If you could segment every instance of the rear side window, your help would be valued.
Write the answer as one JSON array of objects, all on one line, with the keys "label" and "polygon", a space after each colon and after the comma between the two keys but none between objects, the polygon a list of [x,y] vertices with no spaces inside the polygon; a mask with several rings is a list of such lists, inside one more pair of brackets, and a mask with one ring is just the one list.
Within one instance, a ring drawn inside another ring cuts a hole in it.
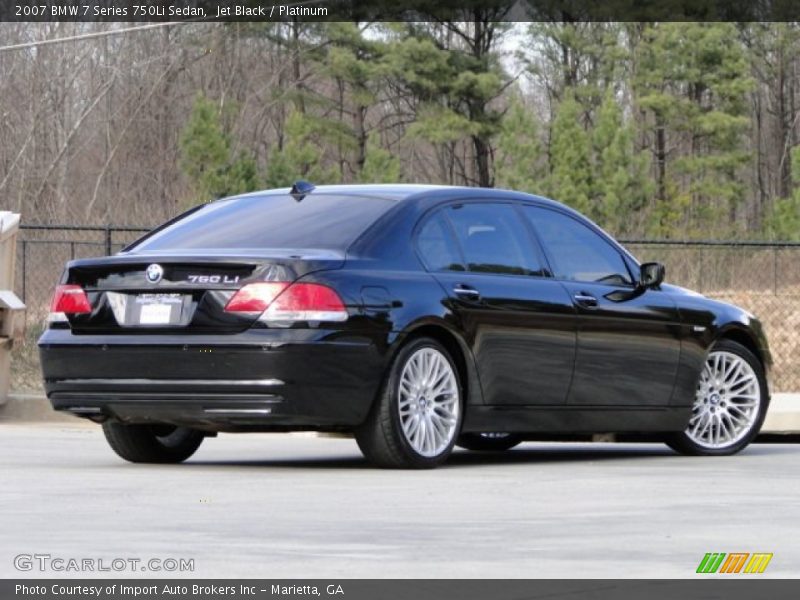
[{"label": "rear side window", "polygon": [[530,220],[551,257],[556,277],[572,281],[617,284],[631,284],[631,278],[622,256],[610,243],[597,233],[582,223],[562,213],[552,210],[528,206],[523,209]]},{"label": "rear side window", "polygon": [[470,271],[502,274],[544,276],[546,273],[529,234],[514,207],[507,204],[487,203],[485,204],[467,204],[451,207],[445,212],[451,221],[468,267]]},{"label": "rear side window", "polygon": [[214,202],[181,218],[133,246],[131,251],[154,251],[178,249],[243,249],[290,248],[344,250],[364,231],[395,203],[387,199],[321,194],[310,194],[299,202],[288,195],[273,195],[251,196]]},{"label": "rear side window", "polygon": [[448,223],[440,212],[428,219],[420,229],[417,239],[417,246],[424,264],[429,271],[465,271],[456,243],[452,236]]}]

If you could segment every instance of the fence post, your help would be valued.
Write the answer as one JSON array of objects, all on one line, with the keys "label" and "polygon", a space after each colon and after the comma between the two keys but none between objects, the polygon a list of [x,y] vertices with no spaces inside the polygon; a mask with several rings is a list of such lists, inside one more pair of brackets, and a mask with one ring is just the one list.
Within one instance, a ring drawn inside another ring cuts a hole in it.
[{"label": "fence post", "polygon": [[108,224],[105,229],[105,245],[106,255],[112,255],[112,229]]},{"label": "fence post", "polygon": [[774,290],[774,294],[777,295],[778,293],[778,248],[776,245],[773,249],[773,268]]},{"label": "fence post", "polygon": [[705,286],[705,280],[704,276],[705,270],[705,248],[701,247],[700,250],[700,273],[699,286],[698,292],[703,293]]},{"label": "fence post", "polygon": [[22,270],[22,301],[26,303],[26,294],[27,272],[27,241],[23,240],[21,244],[22,248],[22,260],[21,264]]}]

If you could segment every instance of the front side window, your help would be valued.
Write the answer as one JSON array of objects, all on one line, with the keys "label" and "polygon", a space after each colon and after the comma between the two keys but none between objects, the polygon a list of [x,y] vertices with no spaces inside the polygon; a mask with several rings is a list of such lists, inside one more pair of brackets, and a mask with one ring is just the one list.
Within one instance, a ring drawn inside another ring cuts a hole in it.
[{"label": "front side window", "polygon": [[532,242],[529,234],[514,207],[508,204],[488,203],[484,204],[466,204],[450,207],[446,212],[452,224],[469,270],[476,272],[536,276],[545,276],[546,272]]},{"label": "front side window", "polygon": [[584,224],[573,218],[560,212],[548,209],[530,206],[526,206],[523,210],[533,225],[542,243],[549,252],[555,276],[561,279],[576,281],[627,285],[632,283],[630,274],[620,253],[606,240]]}]

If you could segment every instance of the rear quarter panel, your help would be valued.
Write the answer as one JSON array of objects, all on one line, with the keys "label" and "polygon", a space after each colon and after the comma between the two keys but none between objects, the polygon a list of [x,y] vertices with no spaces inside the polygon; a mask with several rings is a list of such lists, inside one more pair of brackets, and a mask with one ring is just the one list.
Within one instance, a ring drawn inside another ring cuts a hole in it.
[{"label": "rear quarter panel", "polygon": [[483,399],[471,348],[461,334],[462,328],[456,317],[448,307],[448,299],[446,293],[433,276],[420,268],[415,269],[413,263],[404,269],[379,269],[381,261],[353,259],[348,261],[344,269],[332,271],[321,271],[304,278],[328,285],[337,290],[352,314],[345,327],[354,335],[366,336],[384,359],[384,375],[390,366],[395,354],[409,337],[422,332],[424,328],[435,328],[440,334],[447,335],[458,345],[465,370],[464,375],[468,393],[467,400],[469,404],[482,403]]}]

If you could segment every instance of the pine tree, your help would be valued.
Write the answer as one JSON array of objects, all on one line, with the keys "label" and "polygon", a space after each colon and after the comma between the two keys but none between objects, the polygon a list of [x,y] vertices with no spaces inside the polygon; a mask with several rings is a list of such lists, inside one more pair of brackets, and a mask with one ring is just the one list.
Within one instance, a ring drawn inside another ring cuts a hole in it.
[{"label": "pine tree", "polygon": [[184,128],[180,139],[182,167],[194,185],[196,192],[201,195],[215,197],[222,187],[223,171],[229,159],[229,142],[222,129],[215,104],[200,94],[196,99],[189,120]]},{"label": "pine tree", "polygon": [[368,141],[365,154],[365,160],[359,175],[359,181],[365,183],[391,183],[401,181],[401,166],[398,157],[387,150],[381,148],[377,134],[372,134]]},{"label": "pine tree", "polygon": [[550,163],[551,171],[548,184],[549,194],[554,198],[571,206],[577,210],[592,215],[590,199],[592,187],[591,145],[590,137],[579,120],[581,109],[574,97],[568,95],[561,103],[552,126],[550,149]]},{"label": "pine tree", "polygon": [[256,163],[252,156],[242,151],[236,157],[232,156],[230,139],[223,129],[216,103],[200,94],[195,101],[192,112],[180,138],[181,158],[182,168],[193,184],[195,196],[194,201],[202,201],[253,190],[258,188],[258,177]]},{"label": "pine tree", "polygon": [[772,239],[780,241],[795,241],[800,240],[800,147],[795,147],[791,153],[791,172],[795,189],[790,197],[777,199],[765,223],[766,234]]},{"label": "pine tree", "polygon": [[285,127],[285,142],[283,148],[273,152],[268,161],[266,184],[269,188],[291,186],[293,182],[299,179],[307,179],[316,184],[333,183],[338,181],[338,177],[333,168],[326,168],[323,163],[323,149],[318,140],[318,133],[322,122],[309,115],[293,110],[288,116]]},{"label": "pine tree", "polygon": [[634,142],[635,132],[632,124],[624,122],[622,109],[612,90],[608,90],[599,108],[592,134],[592,142],[594,157],[592,214],[605,226],[618,235],[628,233],[640,226],[647,200],[655,190],[648,176],[648,164],[646,155],[635,151]]},{"label": "pine tree", "polygon": [[[344,166],[348,165],[351,173],[358,180],[365,180],[364,170],[368,157],[368,150],[379,151],[381,147],[375,143],[369,143],[372,129],[369,120],[369,114],[378,101],[378,96],[384,84],[386,42],[365,36],[363,30],[355,23],[341,22],[326,24],[326,34],[329,40],[329,45],[322,61],[322,72],[333,78],[339,91],[338,97],[331,107],[338,114],[341,127],[329,128],[326,132],[330,142],[336,145],[340,154],[341,175],[343,179],[351,174],[344,172]],[[347,159],[351,152],[354,156],[352,160]]]},{"label": "pine tree", "polygon": [[630,58],[628,49],[621,43],[624,27],[618,23],[594,22],[554,22],[542,21],[531,23],[528,27],[529,38],[534,43],[533,52],[522,52],[521,57],[526,64],[528,72],[543,85],[552,103],[557,103],[566,95],[572,95],[581,105],[586,113],[591,113],[601,104],[606,90],[620,80]]},{"label": "pine tree", "polygon": [[539,124],[530,108],[526,107],[520,95],[516,94],[512,98],[502,122],[496,145],[495,178],[498,187],[538,194],[545,193],[547,163],[540,137]]},{"label": "pine tree", "polygon": [[473,12],[474,21],[431,24],[408,23],[406,27],[406,36],[394,40],[387,61],[390,74],[400,86],[405,103],[411,101],[415,111],[414,123],[408,130],[409,134],[428,141],[447,153],[449,162],[455,162],[456,143],[463,144],[468,158],[461,166],[460,178],[468,183],[490,188],[494,183],[492,163],[494,137],[500,132],[502,113],[495,101],[500,97],[510,80],[501,63],[498,47],[509,25],[491,20],[499,14],[493,9],[480,9]]},{"label": "pine tree", "polygon": [[748,125],[747,93],[753,84],[748,75],[749,66],[732,23],[660,23],[647,27],[637,52],[638,64],[636,84],[639,106],[647,111],[652,137],[661,216],[657,229],[665,236],[694,222],[704,234],[722,219],[732,223],[738,205],[745,195],[740,172],[748,159],[742,141]]}]

